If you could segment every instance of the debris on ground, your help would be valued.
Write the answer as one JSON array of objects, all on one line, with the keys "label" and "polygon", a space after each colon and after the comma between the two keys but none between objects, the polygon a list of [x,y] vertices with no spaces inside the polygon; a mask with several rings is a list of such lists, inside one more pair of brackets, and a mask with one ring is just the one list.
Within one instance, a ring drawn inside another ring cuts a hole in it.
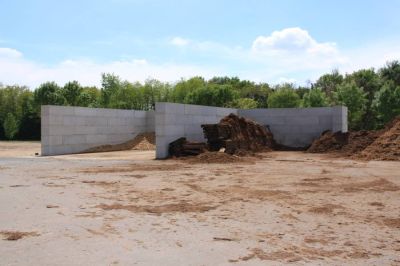
[{"label": "debris on ground", "polygon": [[180,159],[187,163],[194,164],[225,164],[242,162],[246,163],[247,162],[252,162],[251,158],[245,158],[241,156],[236,155],[232,155],[222,152],[205,152],[197,156],[183,157]]},{"label": "debris on ground", "polygon": [[178,157],[194,155],[198,155],[206,151],[206,144],[203,142],[190,142],[186,140],[187,139],[183,137],[174,141],[169,144],[169,155],[174,157]]},{"label": "debris on ground", "polygon": [[250,151],[254,152],[272,150],[276,144],[270,131],[265,127],[249,119],[232,114],[230,114],[222,119],[218,124],[205,124],[201,126],[203,129],[204,135],[207,140],[208,147],[210,151],[219,151],[221,148],[225,148],[225,153],[232,154],[240,153],[242,151]]},{"label": "debris on ground", "polygon": [[145,133],[140,133],[137,135],[131,140],[118,144],[113,144],[115,145],[108,144],[95,147],[87,149],[82,153],[99,152],[119,151],[126,150],[141,150],[145,151],[150,150],[155,150],[155,133],[153,132],[149,132]]},{"label": "debris on ground", "polygon": [[4,240],[13,241],[15,241],[25,237],[34,236],[39,236],[39,234],[35,232],[29,232],[11,231],[0,231],[0,235],[2,235],[4,236]]},{"label": "debris on ground", "polygon": [[333,153],[341,156],[350,157],[357,159],[380,160],[400,160],[400,115],[387,124],[384,129],[380,130],[366,131],[367,130],[355,131],[351,131],[346,133],[340,132],[335,132],[327,131],[322,134],[321,137],[315,140],[307,151],[311,153]]}]

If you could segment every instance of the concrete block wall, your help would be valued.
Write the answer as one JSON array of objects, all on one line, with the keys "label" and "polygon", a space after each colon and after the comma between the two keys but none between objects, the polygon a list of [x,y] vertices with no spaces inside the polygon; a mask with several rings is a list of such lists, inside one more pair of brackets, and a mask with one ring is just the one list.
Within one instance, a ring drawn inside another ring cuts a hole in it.
[{"label": "concrete block wall", "polygon": [[217,123],[225,116],[231,113],[237,114],[237,109],[194,105],[169,103],[156,103],[155,110],[156,153],[156,158],[160,159],[168,157],[168,147],[169,143],[181,137],[185,137],[189,140],[196,141],[205,141],[202,129],[200,124]]},{"label": "concrete block wall", "polygon": [[323,131],[327,130],[347,132],[347,107],[341,106],[337,106],[335,107],[305,108],[278,108],[260,109],[238,110],[238,114],[247,118],[249,118],[263,125],[268,125],[273,134],[275,139],[278,143],[292,147],[303,147],[311,144],[314,139],[319,137]]},{"label": "concrete block wall", "polygon": [[154,111],[148,111],[125,110],[111,109],[75,107],[55,106],[42,106],[41,113],[41,137],[42,155],[54,155],[78,153],[97,146],[108,144],[119,144],[134,138],[138,133],[155,131],[154,120]]}]

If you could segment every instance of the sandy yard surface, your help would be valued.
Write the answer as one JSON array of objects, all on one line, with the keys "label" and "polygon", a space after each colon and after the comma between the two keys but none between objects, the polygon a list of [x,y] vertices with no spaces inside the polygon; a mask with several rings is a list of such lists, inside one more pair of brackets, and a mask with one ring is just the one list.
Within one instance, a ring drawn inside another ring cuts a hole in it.
[{"label": "sandy yard surface", "polygon": [[285,265],[290,263],[294,265],[400,265],[400,162],[356,161],[300,152],[279,152],[263,153],[262,157],[232,164],[200,164],[178,160],[154,160],[154,151],[131,151],[47,157],[33,156],[40,151],[40,143],[28,142],[0,142],[0,265]]}]

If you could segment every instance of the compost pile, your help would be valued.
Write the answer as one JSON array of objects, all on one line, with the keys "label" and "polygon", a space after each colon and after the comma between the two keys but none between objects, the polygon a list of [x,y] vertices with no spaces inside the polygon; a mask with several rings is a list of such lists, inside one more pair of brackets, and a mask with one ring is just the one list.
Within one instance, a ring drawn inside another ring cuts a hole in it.
[{"label": "compost pile", "polygon": [[389,123],[385,130],[372,144],[367,147],[360,153],[354,157],[362,158],[370,160],[391,160],[400,161],[400,116]]},{"label": "compost pile", "polygon": [[343,156],[349,156],[353,154],[361,151],[373,142],[380,135],[380,131],[369,131],[364,130],[360,131],[353,131],[344,133],[342,132],[335,132],[327,131],[322,134],[320,138],[315,140],[307,151],[311,153],[322,153],[335,152],[339,153]]},{"label": "compost pile", "polygon": [[106,152],[113,151],[132,150],[130,149],[137,150],[141,150],[146,151],[151,150],[155,150],[155,133],[153,132],[149,132],[147,133],[140,133],[132,139],[128,141],[122,143],[116,144],[110,144],[102,145],[87,149],[83,152]]},{"label": "compost pile", "polygon": [[342,156],[350,156],[353,158],[359,158],[371,160],[400,160],[400,118],[399,116],[386,125],[384,129],[375,131],[368,131],[364,130],[358,131],[351,131],[346,133],[338,132],[334,133],[330,131],[324,132],[321,137],[315,140],[307,151],[313,153],[333,153]]},{"label": "compost pile", "polygon": [[225,153],[232,154],[245,154],[249,152],[269,151],[273,149],[276,144],[275,143],[272,133],[265,127],[251,120],[238,116],[234,114],[230,114],[222,119],[218,124],[206,124],[202,125],[205,138],[207,139],[208,149],[212,151],[218,151],[222,148],[225,148]]},{"label": "compost pile", "polygon": [[[240,117],[234,114],[230,114],[222,119],[218,124],[207,124],[201,125],[204,135],[207,140],[207,143],[199,142],[191,142],[184,138],[180,138],[174,141],[169,144],[169,155],[173,157],[179,157],[193,155],[199,155],[200,160],[207,162],[213,160],[228,161],[233,158],[227,159],[226,153],[230,155],[245,156],[252,155],[256,152],[272,150],[276,145],[271,132],[266,128],[251,120]],[[222,149],[224,149],[225,155],[220,155],[224,153],[218,152]]]}]

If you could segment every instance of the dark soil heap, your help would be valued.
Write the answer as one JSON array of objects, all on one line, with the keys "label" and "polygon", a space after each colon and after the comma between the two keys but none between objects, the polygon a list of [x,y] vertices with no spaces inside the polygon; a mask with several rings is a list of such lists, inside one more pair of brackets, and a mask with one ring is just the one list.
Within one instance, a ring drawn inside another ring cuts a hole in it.
[{"label": "dark soil heap", "polygon": [[363,130],[361,131],[353,131],[345,133],[341,132],[336,132],[334,133],[330,131],[324,132],[320,138],[315,140],[307,151],[311,153],[322,153],[335,152],[345,156],[349,156],[359,152],[372,143],[381,133],[380,131],[367,131]]},{"label": "dark soil heap", "polygon": [[400,161],[400,116],[399,116],[388,124],[384,131],[372,144],[367,147],[360,153],[356,155],[356,157],[371,160],[393,160]]},{"label": "dark soil heap", "polygon": [[243,151],[250,151],[254,152],[272,150],[276,144],[270,131],[265,127],[251,120],[238,116],[234,114],[230,114],[222,119],[218,124],[208,124],[202,125],[203,131],[208,144],[208,148],[212,151],[217,151],[225,147],[225,153],[232,154],[239,154]]},{"label": "dark soil heap", "polygon": [[376,131],[351,131],[346,133],[338,132],[334,133],[330,131],[324,132],[321,137],[315,140],[307,151],[313,153],[334,153],[343,156],[350,156],[357,159],[358,158],[372,160],[400,160],[400,116],[399,116],[386,125],[384,129]]}]

